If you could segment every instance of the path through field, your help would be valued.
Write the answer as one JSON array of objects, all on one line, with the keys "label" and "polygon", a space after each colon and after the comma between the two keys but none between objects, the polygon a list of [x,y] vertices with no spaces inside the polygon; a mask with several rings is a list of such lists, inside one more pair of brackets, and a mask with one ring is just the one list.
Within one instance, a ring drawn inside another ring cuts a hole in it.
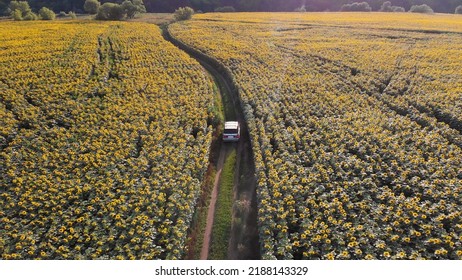
[{"label": "path through field", "polygon": [[216,203],[222,168],[227,155],[234,149],[237,153],[234,186],[234,204],[230,238],[228,246],[228,259],[260,259],[257,224],[257,213],[256,190],[255,168],[253,158],[252,148],[248,131],[241,105],[237,97],[237,93],[232,85],[230,77],[226,77],[226,75],[217,62],[205,57],[193,49],[190,48],[170,36],[168,28],[164,28],[164,35],[165,39],[171,42],[197,60],[212,77],[220,91],[222,97],[225,116],[225,120],[237,120],[241,125],[241,140],[237,143],[223,143],[220,146],[219,157],[217,164],[217,171],[211,196],[210,205],[208,211],[203,245],[200,256],[201,259],[208,259],[213,225],[216,207]]},{"label": "path through field", "polygon": [[203,245],[201,250],[200,259],[205,261],[208,257],[209,250],[212,230],[216,205],[219,184],[224,162],[226,151],[223,144],[221,147],[219,158],[217,164],[217,170],[214,182],[214,184],[210,200],[209,208],[207,213],[207,217],[206,228],[204,234],[204,240]]}]

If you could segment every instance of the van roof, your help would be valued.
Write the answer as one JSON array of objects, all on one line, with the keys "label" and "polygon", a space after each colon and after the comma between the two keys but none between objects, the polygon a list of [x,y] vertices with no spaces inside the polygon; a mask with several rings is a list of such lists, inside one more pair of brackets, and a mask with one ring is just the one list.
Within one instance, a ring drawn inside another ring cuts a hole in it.
[{"label": "van roof", "polygon": [[237,129],[239,124],[238,123],[237,121],[227,121],[229,122],[225,122],[225,129]]}]

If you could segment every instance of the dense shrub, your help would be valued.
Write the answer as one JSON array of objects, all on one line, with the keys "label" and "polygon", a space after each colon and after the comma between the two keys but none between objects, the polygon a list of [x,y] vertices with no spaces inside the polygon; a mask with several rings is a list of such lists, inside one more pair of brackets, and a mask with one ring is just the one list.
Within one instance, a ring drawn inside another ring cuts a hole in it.
[{"label": "dense shrub", "polygon": [[341,11],[357,11],[370,12],[372,9],[368,3],[367,2],[363,2],[359,3],[360,2],[355,2],[351,4],[346,4],[342,6]]},{"label": "dense shrub", "polygon": [[192,8],[188,7],[181,7],[174,11],[174,17],[176,21],[179,21],[191,19],[193,14],[194,14],[194,10]]},{"label": "dense shrub", "polygon": [[382,12],[392,12],[392,8],[391,8],[392,6],[390,1],[387,1],[383,3],[379,11]]},{"label": "dense shrub", "polygon": [[92,14],[97,14],[99,9],[101,5],[99,1],[97,0],[86,0],[84,4],[84,9],[87,13]]},{"label": "dense shrub", "polygon": [[405,9],[403,7],[397,6],[392,6],[393,10],[393,12],[405,12]]},{"label": "dense shrub", "polygon": [[96,17],[97,20],[119,20],[123,19],[126,13],[125,12],[121,5],[107,2],[109,3],[104,3],[98,10]]},{"label": "dense shrub", "polygon": [[434,13],[433,9],[429,6],[425,4],[421,4],[423,5],[414,5],[410,8],[409,12],[416,13]]},{"label": "dense shrub", "polygon": [[389,1],[387,1],[383,3],[379,11],[382,12],[405,12],[405,9],[403,7],[397,6],[392,6],[391,2]]},{"label": "dense shrub", "polygon": [[462,5],[461,5],[457,7],[456,6],[455,13],[458,14],[462,14]]},{"label": "dense shrub", "polygon": [[11,1],[9,5],[9,10],[11,11],[10,16],[16,21],[27,20],[27,21],[40,19],[47,20],[53,20],[56,18],[56,14],[50,9],[43,7],[39,10],[39,15],[33,13],[27,1]]},{"label": "dense shrub", "polygon": [[33,20],[37,20],[38,18],[38,17],[35,13],[31,12],[28,12],[23,18],[23,20],[29,21]]},{"label": "dense shrub", "polygon": [[146,11],[146,9],[142,0],[125,0],[121,5],[127,15],[128,18],[133,18],[139,13],[145,13]]},{"label": "dense shrub", "polygon": [[63,11],[60,11],[59,14],[56,15],[57,18],[65,18],[76,19],[77,17],[76,13],[72,11],[70,11],[67,13]]},{"label": "dense shrub", "polygon": [[21,21],[23,19],[22,14],[20,10],[17,9],[11,12],[11,17],[16,21]]},{"label": "dense shrub", "polygon": [[11,1],[9,5],[9,10],[11,11],[10,16],[15,20],[32,20],[37,19],[37,17],[32,11],[27,1]]},{"label": "dense shrub", "polygon": [[105,3],[99,7],[96,17],[97,20],[121,20],[125,17],[130,18],[134,18],[138,13],[142,13],[147,12],[142,0],[124,0],[122,4],[108,3],[110,2]]},{"label": "dense shrub", "polygon": [[54,20],[56,17],[55,13],[51,10],[45,7],[42,7],[39,11],[39,15],[41,19],[46,20]]},{"label": "dense shrub", "polygon": [[22,14],[22,16],[24,16],[29,12],[31,12],[31,9],[27,1],[11,1],[9,5],[9,9],[13,12],[16,10],[19,10]]},{"label": "dense shrub", "polygon": [[232,6],[225,6],[223,7],[219,7],[214,10],[216,12],[236,12],[235,8]]}]

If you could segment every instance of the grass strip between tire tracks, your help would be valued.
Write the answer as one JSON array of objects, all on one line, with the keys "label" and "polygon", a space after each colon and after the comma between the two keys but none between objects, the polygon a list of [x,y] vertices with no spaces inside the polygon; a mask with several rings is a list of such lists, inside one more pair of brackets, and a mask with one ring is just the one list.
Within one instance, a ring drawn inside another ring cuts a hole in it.
[{"label": "grass strip between tire tracks", "polygon": [[228,245],[230,236],[233,202],[234,175],[236,162],[236,152],[234,149],[228,156],[225,161],[221,177],[219,188],[219,192],[217,200],[217,204],[214,223],[212,231],[212,238],[209,259],[227,259]]}]

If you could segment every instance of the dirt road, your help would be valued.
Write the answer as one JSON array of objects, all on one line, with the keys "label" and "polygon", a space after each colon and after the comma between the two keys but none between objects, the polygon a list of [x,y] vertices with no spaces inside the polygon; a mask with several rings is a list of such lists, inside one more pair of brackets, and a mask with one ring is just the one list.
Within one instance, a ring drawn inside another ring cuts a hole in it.
[{"label": "dirt road", "polygon": [[220,145],[219,158],[217,164],[217,171],[211,196],[210,205],[207,214],[207,219],[203,244],[201,252],[201,259],[208,259],[213,224],[219,185],[221,173],[226,155],[234,148],[237,153],[234,186],[234,203],[230,238],[228,246],[228,259],[260,259],[260,252],[257,225],[257,212],[255,167],[253,156],[252,147],[247,126],[236,88],[230,76],[218,62],[206,56],[194,49],[171,37],[168,31],[168,28],[164,28],[164,38],[187,53],[199,62],[210,75],[220,91],[222,98],[225,116],[225,120],[236,120],[240,122],[241,128],[241,140],[236,144],[224,144]]}]

